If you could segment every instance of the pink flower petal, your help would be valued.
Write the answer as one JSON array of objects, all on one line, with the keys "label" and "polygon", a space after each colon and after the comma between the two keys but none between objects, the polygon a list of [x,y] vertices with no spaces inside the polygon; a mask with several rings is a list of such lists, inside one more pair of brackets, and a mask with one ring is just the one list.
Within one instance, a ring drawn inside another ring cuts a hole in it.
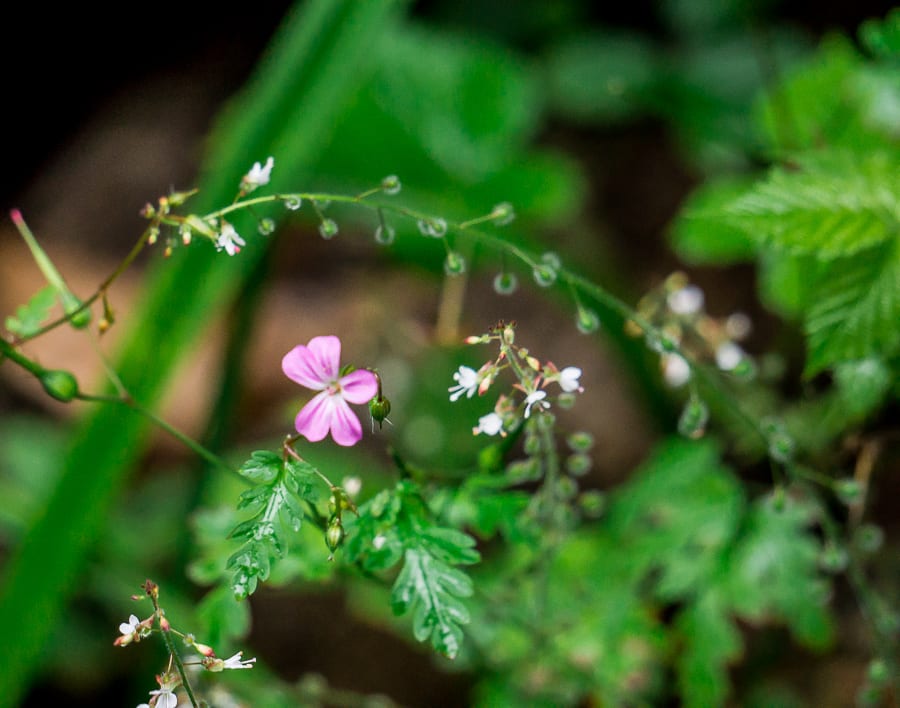
[{"label": "pink flower petal", "polygon": [[350,403],[359,404],[367,403],[377,394],[377,381],[375,376],[372,372],[365,370],[355,370],[340,379],[340,384],[342,391],[343,398]]},{"label": "pink flower petal", "polygon": [[334,397],[326,391],[322,391],[306,404],[295,417],[295,427],[298,432],[312,442],[316,442],[325,438],[329,431],[334,417]]},{"label": "pink flower petal", "polygon": [[332,400],[334,403],[331,421],[331,434],[336,443],[343,446],[353,446],[362,438],[362,428],[359,419],[340,396],[333,396]]},{"label": "pink flower petal", "polygon": [[299,345],[286,354],[282,361],[282,369],[287,377],[303,386],[316,390],[321,390],[338,378],[341,344],[338,337],[331,335],[314,337],[307,345]]}]

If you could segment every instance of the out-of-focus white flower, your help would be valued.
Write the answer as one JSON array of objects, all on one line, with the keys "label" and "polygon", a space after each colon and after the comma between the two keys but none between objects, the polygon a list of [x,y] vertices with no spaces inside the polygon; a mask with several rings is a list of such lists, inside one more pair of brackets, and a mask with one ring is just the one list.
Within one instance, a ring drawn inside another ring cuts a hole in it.
[{"label": "out-of-focus white flower", "polygon": [[700,288],[694,285],[687,285],[670,293],[667,298],[667,303],[669,308],[673,313],[681,315],[691,315],[699,313],[704,305],[704,293]]},{"label": "out-of-focus white flower", "polygon": [[260,162],[255,162],[253,166],[241,180],[241,191],[248,194],[256,189],[269,183],[271,174],[274,164],[274,159],[271,155],[262,166]]},{"label": "out-of-focus white flower", "polygon": [[502,433],[503,419],[494,411],[479,418],[479,423],[477,427],[473,428],[473,434],[483,433],[490,436],[496,435]]},{"label": "out-of-focus white flower", "polygon": [[480,381],[478,374],[475,370],[467,366],[460,366],[457,372],[453,373],[453,378],[458,384],[449,388],[451,402],[456,402],[464,393],[467,398],[471,398],[478,388]]},{"label": "out-of-focus white flower", "polygon": [[578,367],[571,366],[563,368],[560,373],[559,384],[563,391],[568,392],[583,391],[583,387],[580,385],[578,380],[582,374],[582,370]]},{"label": "out-of-focus white flower", "polygon": [[216,249],[220,251],[225,250],[230,257],[240,252],[241,248],[247,244],[230,223],[224,222],[222,228],[215,242]]},{"label": "out-of-focus white flower", "polygon": [[745,354],[741,348],[736,344],[730,341],[726,341],[717,347],[715,354],[716,363],[719,368],[724,371],[732,371],[744,360]]},{"label": "out-of-focus white flower", "polygon": [[524,417],[527,418],[530,416],[532,407],[536,404],[539,408],[548,409],[550,408],[550,403],[544,399],[547,397],[546,391],[542,390],[538,390],[529,394],[525,399],[526,407],[524,413]]},{"label": "out-of-focus white flower", "polygon": [[685,384],[691,378],[691,370],[689,365],[684,358],[676,354],[663,354],[661,360],[662,371],[664,379],[669,386],[676,388]]}]

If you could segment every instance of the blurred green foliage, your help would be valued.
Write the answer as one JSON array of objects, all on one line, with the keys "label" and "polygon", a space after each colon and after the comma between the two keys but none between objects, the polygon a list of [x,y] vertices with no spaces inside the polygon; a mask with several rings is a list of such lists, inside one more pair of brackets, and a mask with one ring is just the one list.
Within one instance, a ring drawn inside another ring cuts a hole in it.
[{"label": "blurred green foliage", "polygon": [[[207,208],[229,202],[248,163],[276,154],[273,187],[363,191],[391,172],[402,176],[404,202],[457,220],[488,212],[499,201],[514,203],[519,220],[503,234],[508,243],[542,249],[542,234],[574,231],[589,187],[575,160],[539,139],[549,124],[612,131],[651,119],[668,127],[692,170],[709,175],[671,227],[673,248],[689,263],[716,266],[756,262],[761,303],[804,328],[807,378],[827,374],[828,385],[820,395],[788,398],[765,373],[749,385],[727,379],[724,395],[700,383],[722,435],[738,453],[723,462],[723,443],[665,439],[627,481],[604,497],[567,473],[536,427],[483,448],[470,432],[484,402],[464,400],[447,409],[449,374],[470,356],[455,349],[431,349],[415,365],[416,388],[402,402],[410,428],[394,449],[395,467],[322,449],[310,452],[310,463],[338,481],[349,467],[367,471],[363,501],[334,563],[328,561],[321,529],[301,516],[325,523],[324,495],[314,495],[310,471],[284,468],[276,453],[259,453],[243,471],[258,487],[195,471],[155,474],[124,485],[148,443],[148,421],[112,407],[90,414],[66,440],[58,432],[19,418],[0,427],[0,531],[11,552],[0,589],[0,705],[14,705],[39,671],[98,684],[109,678],[103,653],[138,581],[153,573],[165,583],[166,608],[223,652],[251,630],[249,603],[236,601],[228,561],[273,586],[303,590],[304,583],[345,583],[351,605],[367,623],[430,643],[470,676],[474,705],[660,704],[719,705],[730,699],[733,670],[745,657],[748,634],[783,625],[801,646],[826,651],[836,637],[825,570],[841,570],[843,506],[803,482],[761,494],[743,480],[766,455],[799,479],[807,464],[841,502],[853,502],[836,454],[847,434],[862,429],[897,399],[900,346],[900,196],[898,11],[861,27],[862,50],[846,38],[828,37],[817,49],[786,25],[766,26],[762,3],[666,1],[658,9],[659,32],[583,26],[584,4],[525,2],[521,8],[485,7],[481,35],[464,31],[468,4],[441,8],[443,24],[401,20],[402,3],[311,1],[291,12],[255,76],[225,110],[212,135],[200,199]],[[137,399],[152,407],[207,323],[262,280],[263,248],[251,243],[239,259],[211,259],[208,249],[182,252],[155,270],[117,366]],[[256,670],[236,678],[235,691],[258,705],[295,705],[305,690]],[[444,253],[440,240],[408,238],[415,226],[403,221],[389,251],[398,262],[439,272]],[[254,512],[275,501],[288,512],[275,532],[234,507],[240,493]],[[22,335],[46,318],[47,299],[40,294],[6,326]],[[198,608],[181,572],[186,565],[192,582],[211,587]],[[779,691],[759,684],[745,699],[762,705]],[[609,266],[581,256],[578,270],[598,274]],[[749,433],[746,417],[778,421]],[[475,252],[475,263],[496,267],[496,256]],[[877,613],[890,635],[893,609]],[[877,694],[890,675],[866,684]],[[242,549],[225,537],[237,526]],[[222,378],[222,401],[236,382]],[[735,399],[746,413],[727,418]],[[577,249],[563,236],[554,250]],[[68,605],[72,597],[102,613]],[[791,445],[772,446],[777,433]]]}]

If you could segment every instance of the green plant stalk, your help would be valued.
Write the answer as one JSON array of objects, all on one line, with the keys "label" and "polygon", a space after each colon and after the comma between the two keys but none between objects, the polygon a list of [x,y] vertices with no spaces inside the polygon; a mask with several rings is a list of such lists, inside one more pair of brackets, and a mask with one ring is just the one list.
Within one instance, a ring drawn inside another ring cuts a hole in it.
[{"label": "green plant stalk", "polygon": [[[82,311],[88,313],[86,318],[82,317],[77,326],[82,327],[88,323],[90,318],[88,310],[83,310],[81,300],[73,294],[60,273],[36,239],[18,209],[11,212],[13,222],[29,249],[33,258],[47,281],[56,291],[67,317],[72,318]],[[73,325],[76,325],[76,320],[72,319]]]},{"label": "green plant stalk", "polygon": [[[213,136],[214,149],[208,161],[199,199],[205,210],[230,200],[251,156],[279,155],[279,170],[295,177],[316,160],[342,107],[367,74],[366,36],[383,31],[404,3],[381,0],[363,3],[314,0],[291,12],[272,44],[267,61],[245,90],[244,98],[230,105]],[[141,415],[124,415],[117,407],[105,406],[83,421],[73,435],[58,485],[6,565],[0,589],[0,657],[0,706],[17,706],[38,666],[44,647],[60,618],[67,598],[78,589],[84,557],[106,523],[107,512],[149,440],[149,421]],[[178,361],[189,352],[213,314],[223,310],[262,254],[261,248],[246,248],[238,259],[217,257],[202,249],[182,249],[152,271],[146,299],[135,316],[117,368],[135,399],[152,408],[160,399]]]}]

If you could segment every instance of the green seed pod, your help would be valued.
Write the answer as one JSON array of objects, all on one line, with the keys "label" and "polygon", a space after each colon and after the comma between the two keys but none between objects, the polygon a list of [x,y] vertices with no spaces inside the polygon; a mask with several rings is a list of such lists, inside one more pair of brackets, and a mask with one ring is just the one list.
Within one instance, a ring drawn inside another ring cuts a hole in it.
[{"label": "green seed pod", "polygon": [[337,224],[334,220],[327,218],[320,223],[319,232],[323,239],[328,240],[334,237],[338,233],[339,229]]},{"label": "green seed pod", "polygon": [[590,334],[597,331],[600,326],[600,319],[596,312],[587,308],[579,307],[577,311],[576,324],[578,330],[584,334]]},{"label": "green seed pod", "polygon": [[691,397],[683,410],[678,422],[678,430],[680,434],[692,439],[697,439],[703,436],[709,417],[709,412],[705,403],[698,398]]},{"label": "green seed pod", "polygon": [[379,428],[381,428],[384,420],[386,420],[391,410],[391,404],[389,400],[383,396],[377,396],[370,400],[369,405],[370,414],[373,420],[379,424]]},{"label": "green seed pod", "polygon": [[340,546],[344,538],[344,532],[341,521],[338,517],[333,517],[328,525],[325,536],[326,545],[332,553]]},{"label": "green seed pod", "polygon": [[77,380],[70,372],[62,370],[49,370],[44,372],[40,375],[39,379],[46,393],[57,400],[64,402],[69,402],[75,398],[79,392]]}]

